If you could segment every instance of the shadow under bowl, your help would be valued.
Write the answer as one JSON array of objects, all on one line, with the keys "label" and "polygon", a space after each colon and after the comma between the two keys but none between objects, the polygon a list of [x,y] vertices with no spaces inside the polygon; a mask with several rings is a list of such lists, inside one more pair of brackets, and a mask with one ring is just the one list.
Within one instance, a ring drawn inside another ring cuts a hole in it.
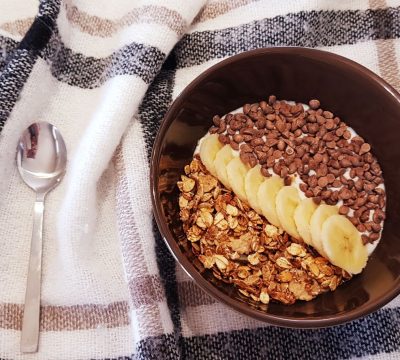
[{"label": "shadow under bowl", "polygon": [[[243,53],[227,59],[208,69],[187,86],[174,102],[166,115],[156,138],[151,159],[151,185],[154,214],[161,233],[175,258],[194,281],[211,296],[240,312],[271,324],[289,327],[312,328],[329,326],[346,322],[368,314],[380,308],[400,293],[400,95],[378,76],[360,65],[345,58],[327,52],[304,48],[284,48],[259,49]],[[217,280],[210,271],[205,269],[192,253],[179,220],[178,192],[176,183],[183,172],[183,167],[190,162],[198,140],[204,135],[212,124],[212,117],[216,114],[223,115],[247,103],[258,102],[272,94],[282,99],[305,103],[312,99],[320,99],[322,108],[332,111],[350,126],[372,146],[372,151],[381,165],[385,182],[387,199],[385,224],[381,240],[363,272],[335,290],[321,295],[309,302],[300,301],[291,306],[273,302],[267,306],[258,304],[240,295],[234,287]]]}]

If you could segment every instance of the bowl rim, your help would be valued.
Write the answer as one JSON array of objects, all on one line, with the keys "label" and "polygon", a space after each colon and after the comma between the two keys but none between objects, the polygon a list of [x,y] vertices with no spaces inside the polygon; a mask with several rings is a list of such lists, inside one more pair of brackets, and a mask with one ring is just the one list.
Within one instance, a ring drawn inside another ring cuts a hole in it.
[{"label": "bowl rim", "polygon": [[400,94],[389,84],[379,76],[359,63],[339,55],[327,51],[303,47],[284,47],[260,48],[240,53],[227,58],[208,68],[190,82],[174,100],[165,114],[155,138],[150,161],[150,180],[151,198],[154,216],[162,237],[169,250],[175,259],[192,280],[204,291],[218,301],[238,312],[272,325],[291,328],[320,328],[343,324],[367,315],[381,308],[400,294],[400,278],[395,282],[395,286],[382,297],[375,300],[365,306],[361,306],[342,313],[311,319],[306,317],[298,318],[282,315],[276,315],[258,310],[225,294],[203,277],[188,258],[184,256],[178,244],[163,218],[162,208],[157,196],[158,179],[156,175],[159,169],[160,152],[163,139],[169,127],[174,120],[172,116],[179,107],[181,102],[189,92],[216,70],[229,65],[237,61],[256,56],[264,56],[276,53],[305,56],[323,60],[336,61],[349,68],[353,71],[375,83],[400,103]]}]

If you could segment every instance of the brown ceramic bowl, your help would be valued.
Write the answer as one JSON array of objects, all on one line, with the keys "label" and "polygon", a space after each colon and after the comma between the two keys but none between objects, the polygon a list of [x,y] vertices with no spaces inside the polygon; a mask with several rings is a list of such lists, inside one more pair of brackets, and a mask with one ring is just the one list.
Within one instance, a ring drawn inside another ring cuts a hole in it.
[{"label": "brown ceramic bowl", "polygon": [[[400,95],[382,79],[367,69],[345,58],[326,52],[303,48],[266,48],[243,53],[227,59],[208,69],[187,86],[168,111],[158,133],[153,150],[151,165],[152,197],[155,216],[160,230],[171,252],[184,269],[204,291],[238,311],[255,318],[279,326],[306,328],[323,327],[343,323],[363,316],[380,308],[400,293]],[[185,164],[189,164],[198,139],[205,134],[212,123],[212,117],[216,114],[222,115],[247,103],[257,102],[271,94],[275,94],[278,99],[287,99],[305,103],[314,98],[320,99],[322,106],[339,116],[369,142],[382,167],[387,193],[387,214],[382,239],[363,272],[332,292],[326,293],[309,302],[300,301],[292,305],[272,303],[266,309],[241,297],[233,287],[217,281],[194,257],[186,240],[178,217],[177,192],[176,184]]]}]

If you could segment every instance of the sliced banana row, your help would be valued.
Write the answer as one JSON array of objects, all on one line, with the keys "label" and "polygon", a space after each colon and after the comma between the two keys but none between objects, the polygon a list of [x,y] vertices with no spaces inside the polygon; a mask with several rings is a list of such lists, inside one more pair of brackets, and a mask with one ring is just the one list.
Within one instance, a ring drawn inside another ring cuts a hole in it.
[{"label": "sliced banana row", "polygon": [[204,138],[200,146],[200,158],[208,170],[221,181],[223,185],[230,189],[242,200],[248,202],[253,209],[264,216],[272,224],[283,229],[294,238],[301,239],[307,244],[313,247],[323,256],[329,259],[331,263],[343,269],[352,274],[359,274],[366,265],[368,258],[367,248],[362,244],[361,235],[354,225],[343,215],[339,215],[337,207],[324,204],[316,205],[313,200],[309,198],[301,199],[297,188],[293,186],[284,186],[283,180],[278,176],[265,178],[261,173],[259,164],[252,169],[242,162],[234,153],[230,146],[221,144],[217,135],[213,134]]}]

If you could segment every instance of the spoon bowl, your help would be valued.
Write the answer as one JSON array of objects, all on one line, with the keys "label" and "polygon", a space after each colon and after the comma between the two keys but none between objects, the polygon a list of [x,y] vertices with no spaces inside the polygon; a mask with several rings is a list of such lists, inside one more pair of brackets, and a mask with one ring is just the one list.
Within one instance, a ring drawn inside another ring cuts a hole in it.
[{"label": "spoon bowl", "polygon": [[53,188],[62,178],[66,167],[67,155],[65,143],[58,129],[54,126],[46,122],[39,122],[31,125],[24,131],[19,141],[17,155],[17,165],[21,176],[25,183],[36,192],[41,193],[46,193]]},{"label": "spoon bowl", "polygon": [[23,353],[32,353],[38,350],[40,316],[41,265],[42,260],[42,241],[44,206],[44,201],[45,195],[57,185],[61,180],[65,172],[67,160],[67,153],[64,141],[60,133],[56,127],[46,122],[40,122],[30,125],[21,135],[17,149],[17,163],[18,169],[22,178],[27,185],[36,192],[36,200],[34,205],[33,224],[29,265],[25,298],[24,314],[22,323],[21,342],[20,346]]}]

